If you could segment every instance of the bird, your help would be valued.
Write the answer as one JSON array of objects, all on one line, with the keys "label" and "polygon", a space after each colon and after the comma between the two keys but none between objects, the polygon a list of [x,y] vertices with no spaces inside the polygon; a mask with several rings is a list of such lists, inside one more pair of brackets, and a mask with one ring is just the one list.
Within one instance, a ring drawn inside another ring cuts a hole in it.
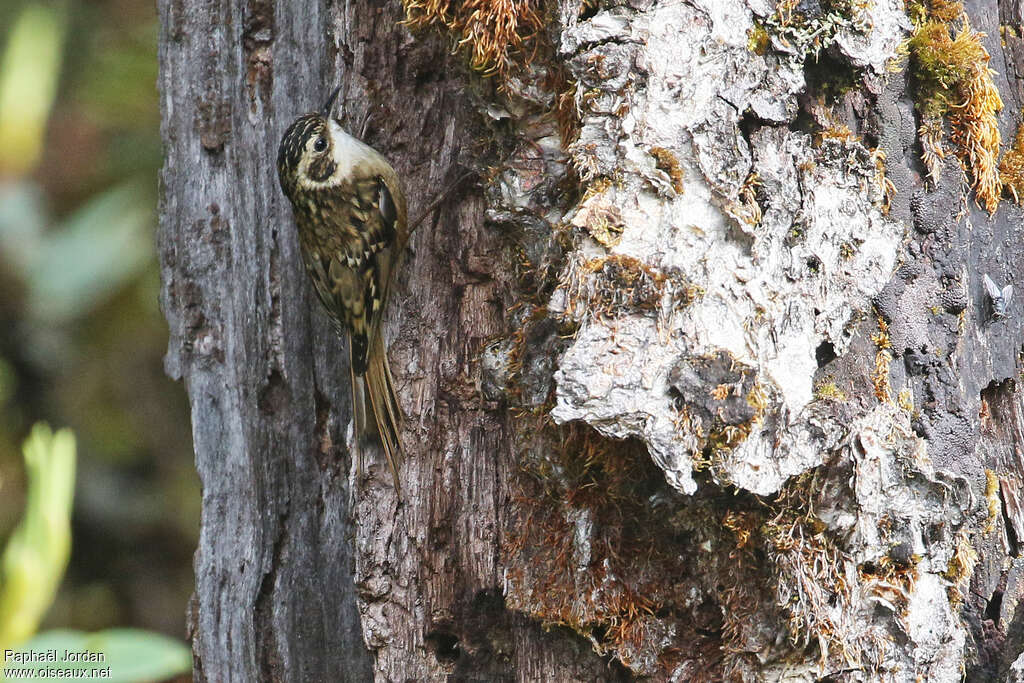
[{"label": "bird", "polygon": [[281,189],[291,204],[304,266],[318,298],[339,334],[348,336],[350,376],[359,474],[363,473],[362,441],[379,438],[397,491],[400,496],[399,469],[404,455],[400,435],[403,417],[391,373],[381,331],[382,318],[409,234],[405,196],[398,174],[384,156],[343,129],[340,121],[331,115],[340,87],[331,93],[321,111],[302,115],[292,122],[283,135],[278,151],[277,168]]}]

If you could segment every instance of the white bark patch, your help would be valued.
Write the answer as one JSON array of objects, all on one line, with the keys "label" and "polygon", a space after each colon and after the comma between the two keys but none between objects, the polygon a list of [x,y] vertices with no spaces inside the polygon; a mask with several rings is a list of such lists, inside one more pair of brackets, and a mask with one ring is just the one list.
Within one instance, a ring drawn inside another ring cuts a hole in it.
[{"label": "white bark patch", "polygon": [[872,27],[870,31],[862,32],[845,29],[838,32],[836,42],[840,50],[857,66],[869,67],[878,75],[884,74],[891,59],[898,47],[912,27],[910,21],[904,13],[902,0],[875,0],[866,7],[866,23]]},{"label": "white bark patch", "polygon": [[[955,680],[962,665],[966,631],[951,608],[950,591],[962,589],[965,577],[961,512],[973,506],[965,483],[933,471],[923,442],[910,429],[910,411],[890,401],[879,403],[863,387],[850,401],[815,399],[813,385],[819,358],[847,353],[855,325],[895,272],[907,227],[883,213],[886,188],[878,154],[838,128],[817,141],[792,126],[804,88],[804,63],[816,50],[815,36],[827,36],[827,47],[877,85],[908,26],[899,0],[878,0],[862,15],[827,14],[770,36],[771,48],[762,56],[750,51],[752,37],[775,20],[776,3],[764,0],[696,0],[635,8],[615,7],[581,21],[574,5],[563,5],[560,51],[576,84],[583,131],[570,148],[570,162],[591,186],[562,222],[586,235],[566,260],[547,313],[580,326],[558,363],[553,419],[561,423],[581,420],[609,438],[641,440],[671,486],[686,494],[696,493],[701,469],[719,486],[733,486],[795,506],[767,524],[747,529],[738,515],[726,527],[758,538],[777,589],[769,601],[789,622],[777,624],[775,611],[728,644],[761,659],[735,665],[753,680],[810,680],[854,670],[853,680]],[[615,654],[634,671],[649,675],[657,671],[655,655],[678,621],[652,616],[649,637],[636,650],[622,645]],[[594,516],[570,510],[575,567],[595,553],[585,537],[597,528]],[[711,568],[722,549],[707,540],[700,546]],[[517,596],[528,612],[543,613],[529,592]],[[826,466],[788,488],[787,481],[828,461]],[[959,566],[959,588],[947,580]],[[704,590],[694,587],[694,603],[704,599]]]},{"label": "white bark patch", "polygon": [[[694,461],[708,445],[707,436],[687,429],[666,377],[680,360],[724,352],[757,370],[758,380],[770,400],[759,420],[745,428],[750,433],[710,470],[716,479],[763,495],[777,491],[789,477],[819,464],[838,425],[824,425],[811,406],[816,347],[828,341],[839,354],[848,346],[847,324],[881,289],[893,273],[905,227],[886,218],[878,208],[882,195],[871,153],[854,140],[827,140],[816,149],[807,135],[784,128],[761,127],[748,141],[740,126],[740,113],[750,110],[765,120],[792,119],[804,80],[797,61],[750,53],[747,34],[755,26],[752,12],[740,1],[661,5],[628,16],[620,9],[602,12],[589,21],[572,24],[563,31],[561,50],[581,72],[579,101],[584,111],[582,135],[572,148],[572,160],[585,177],[608,177],[614,183],[599,196],[603,213],[614,216],[620,234],[607,251],[631,257],[702,292],[694,303],[674,306],[666,317],[650,313],[588,318],[559,365],[556,421],[584,420],[609,437],[641,437],[673,486],[688,495],[697,489],[692,474]],[[856,64],[881,68],[894,48],[903,15],[883,2],[872,10],[874,31],[862,36],[840,28],[841,48]],[[683,193],[671,191],[651,149],[669,150],[682,172]],[[560,292],[552,308],[565,308],[565,292]],[[594,209],[580,207],[586,224]]]}]

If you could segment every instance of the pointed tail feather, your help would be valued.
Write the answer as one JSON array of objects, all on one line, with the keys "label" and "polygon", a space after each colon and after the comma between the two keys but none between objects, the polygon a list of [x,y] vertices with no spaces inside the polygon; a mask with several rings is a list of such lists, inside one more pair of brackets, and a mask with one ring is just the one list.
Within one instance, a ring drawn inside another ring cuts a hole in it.
[{"label": "pointed tail feather", "polygon": [[357,474],[361,478],[364,472],[363,453],[363,446],[362,442],[367,433],[367,415],[368,409],[364,376],[356,374],[353,369],[352,346],[350,342],[349,347],[349,363],[352,400],[352,406],[354,425],[354,439],[357,461]]},{"label": "pointed tail feather", "polygon": [[[396,491],[401,494],[398,473],[403,455],[400,438],[401,411],[395,392],[388,362],[381,335],[377,334],[367,358],[367,370],[363,377],[352,372],[353,407],[357,444],[362,438],[378,436],[393,477]],[[373,416],[374,424],[370,426],[368,419],[370,412]],[[362,471],[362,458],[360,449],[359,460],[360,474]]]}]

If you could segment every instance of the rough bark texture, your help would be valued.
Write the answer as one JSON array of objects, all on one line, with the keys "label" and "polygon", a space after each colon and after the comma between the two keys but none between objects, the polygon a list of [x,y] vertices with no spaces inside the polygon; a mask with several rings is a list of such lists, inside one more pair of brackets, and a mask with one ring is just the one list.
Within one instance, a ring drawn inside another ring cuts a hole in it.
[{"label": "rough bark texture", "polygon": [[[500,236],[483,223],[481,202],[468,199],[416,233],[384,327],[407,416],[404,504],[399,506],[379,456],[365,481],[355,483],[346,438],[350,402],[344,348],[313,301],[299,258],[290,210],[277,185],[274,163],[281,134],[293,117],[319,107],[331,84],[342,82],[346,118],[355,130],[370,112],[368,141],[389,156],[404,180],[414,216],[446,181],[459,151],[470,157],[474,139],[465,130],[471,112],[456,65],[443,41],[416,42],[399,25],[401,8],[393,4],[222,2],[196,3],[161,1],[160,86],[166,154],[159,243],[164,283],[163,305],[171,328],[167,372],[184,380],[190,397],[197,465],[203,484],[203,522],[195,563],[197,587],[189,619],[197,680],[368,680],[374,674],[386,680],[427,679],[452,666],[533,680],[543,677],[591,679],[608,677],[608,664],[577,639],[543,632],[537,624],[503,609],[498,544],[513,466],[504,413],[487,411],[475,392],[472,368],[484,338],[508,332],[501,282],[490,274]],[[475,648],[487,651],[479,662],[471,656]]]},{"label": "rough bark texture", "polygon": [[[160,86],[166,150],[159,240],[169,330],[168,373],[186,382],[205,500],[191,625],[197,680],[601,680],[648,676],[655,680],[948,680],[1020,677],[1023,644],[1024,426],[1018,380],[1024,323],[1018,294],[1004,319],[994,320],[981,275],[1022,288],[1022,211],[1007,201],[991,217],[966,196],[960,163],[950,143],[936,183],[926,183],[915,78],[891,62],[912,27],[901,2],[722,0],[549,3],[534,62],[502,85],[467,72],[440,32],[410,37],[398,5],[225,0],[197,5],[161,0]],[[340,80],[351,130],[370,113],[368,141],[390,158],[405,181],[413,215],[465,167],[480,173],[482,192],[465,192],[415,234],[384,327],[406,416],[402,502],[378,453],[366,477],[356,478],[347,439],[350,417],[344,348],[313,301],[300,264],[289,207],[277,187],[273,162],[282,130]],[[998,121],[1005,142],[1013,139],[1024,95],[1024,19],[1018,1],[974,0],[965,7],[990,56],[1005,106]]]}]

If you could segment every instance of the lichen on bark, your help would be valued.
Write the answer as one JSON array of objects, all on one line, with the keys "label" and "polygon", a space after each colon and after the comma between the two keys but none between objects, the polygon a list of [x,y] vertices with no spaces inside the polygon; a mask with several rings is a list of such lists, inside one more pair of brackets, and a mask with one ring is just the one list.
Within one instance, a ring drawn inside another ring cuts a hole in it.
[{"label": "lichen on bark", "polygon": [[[962,669],[966,631],[955,610],[973,567],[967,520],[977,511],[968,480],[934,469],[925,442],[911,427],[915,412],[910,391],[888,386],[892,349],[868,340],[877,319],[871,303],[893,279],[910,226],[888,213],[896,188],[886,175],[886,153],[836,119],[836,100],[868,102],[880,93],[912,25],[896,0],[843,3],[778,4],[710,1],[560,7],[551,34],[555,56],[575,90],[578,136],[537,150],[583,188],[555,214],[541,189],[557,185],[520,174],[514,157],[490,189],[490,215],[514,235],[532,235],[544,244],[545,277],[508,348],[513,372],[500,376],[521,418],[519,452],[525,480],[516,499],[519,523],[506,546],[506,593],[511,607],[549,624],[568,625],[636,673],[666,680],[769,679],[785,675],[813,678],[850,670],[864,677],[948,679]],[[836,357],[853,359],[843,378],[844,390],[823,392],[820,368]],[[833,88],[822,87],[819,59],[842,65],[850,81]],[[665,478],[660,485],[634,460],[648,456]],[[517,128],[528,139],[535,122]]]}]

